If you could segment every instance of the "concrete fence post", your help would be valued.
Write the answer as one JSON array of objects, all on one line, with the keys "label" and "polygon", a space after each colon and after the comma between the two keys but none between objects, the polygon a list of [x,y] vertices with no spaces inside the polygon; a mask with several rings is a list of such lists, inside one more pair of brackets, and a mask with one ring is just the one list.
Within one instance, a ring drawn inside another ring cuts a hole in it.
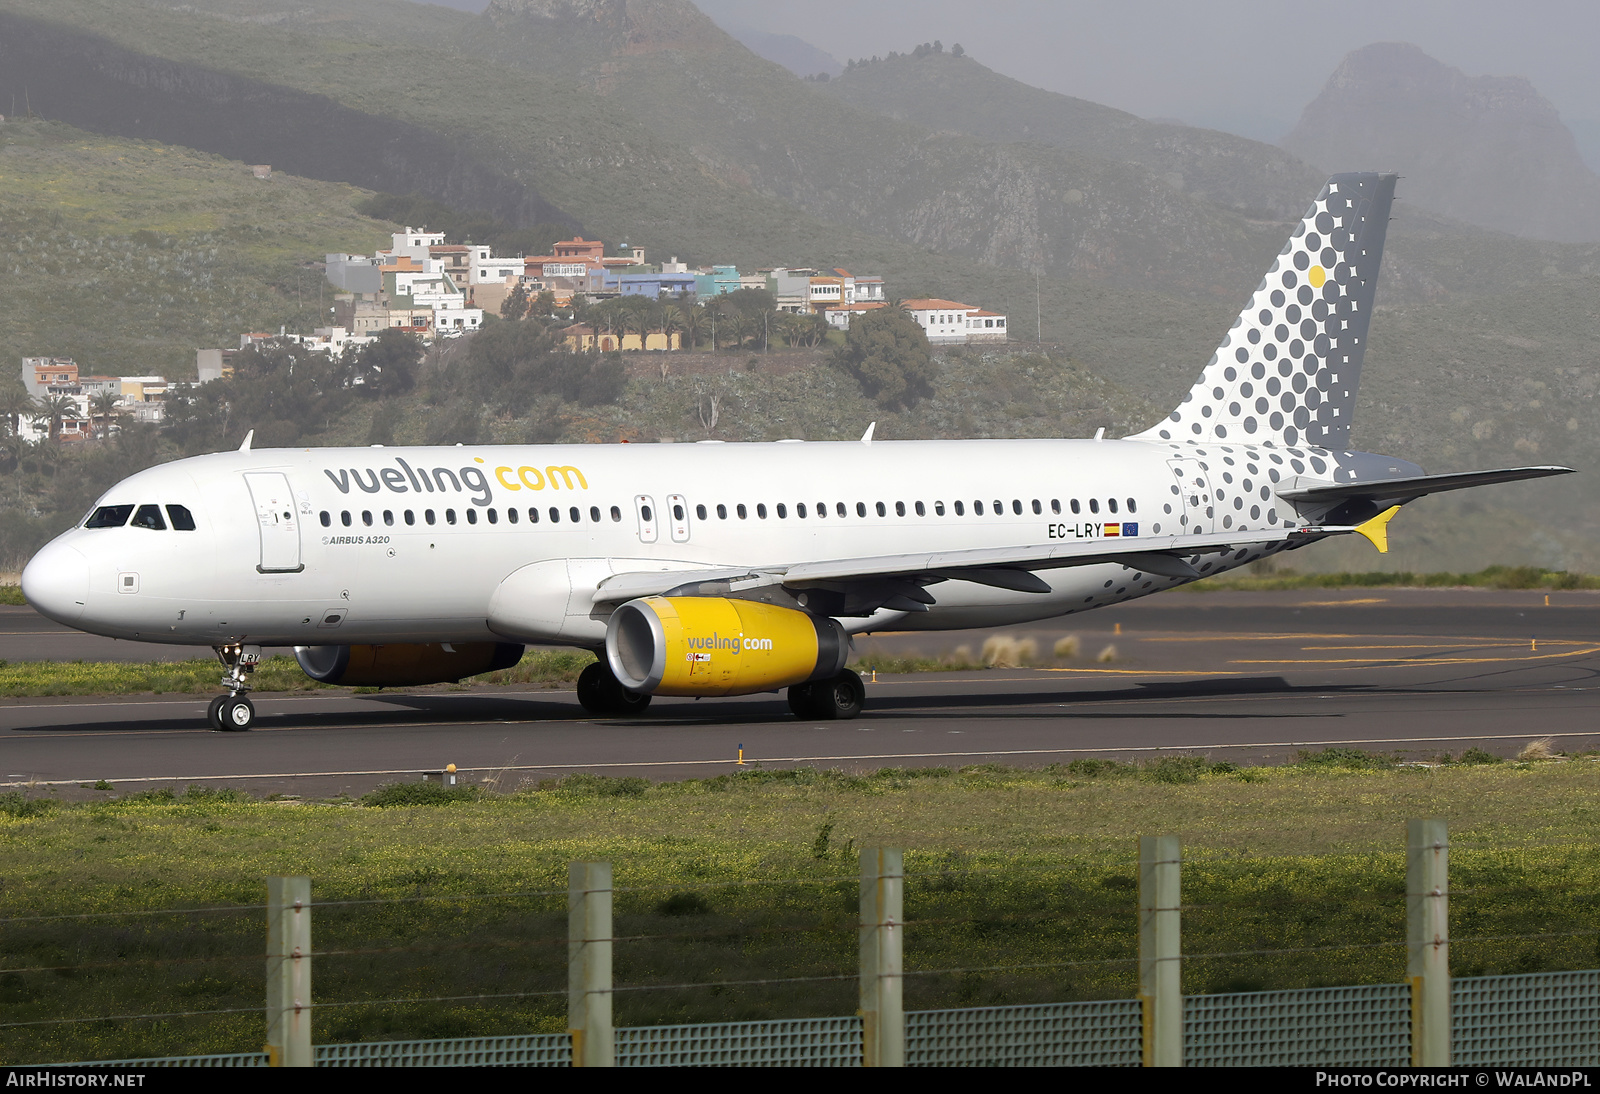
[{"label": "concrete fence post", "polygon": [[610,862],[575,862],[569,865],[569,982],[568,1022],[572,1043],[572,1066],[615,1066],[612,995],[613,883]]},{"label": "concrete fence post", "polygon": [[902,987],[903,981],[904,920],[903,907],[903,854],[898,848],[870,847],[861,850],[859,947],[860,951],[859,996],[863,1030],[863,1065],[870,1067],[905,1067],[905,1041]]},{"label": "concrete fence post", "polygon": [[1412,1066],[1448,1067],[1451,1063],[1452,1017],[1452,994],[1449,964],[1448,893],[1448,828],[1444,820],[1412,820],[1408,821],[1406,891],[1408,961],[1407,976],[1412,998]]},{"label": "concrete fence post", "polygon": [[311,1033],[311,883],[308,877],[268,877],[266,1043],[269,1067],[314,1067]]},{"label": "concrete fence post", "polygon": [[1141,837],[1139,845],[1139,941],[1140,995],[1143,1023],[1143,1065],[1147,1067],[1182,1067],[1184,1062],[1183,998],[1181,984],[1180,909],[1180,848],[1177,836]]}]

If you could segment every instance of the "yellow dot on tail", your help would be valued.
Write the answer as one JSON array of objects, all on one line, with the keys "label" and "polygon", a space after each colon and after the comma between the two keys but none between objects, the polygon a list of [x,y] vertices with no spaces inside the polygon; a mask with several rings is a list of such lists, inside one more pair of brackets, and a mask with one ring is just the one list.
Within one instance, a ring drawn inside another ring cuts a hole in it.
[{"label": "yellow dot on tail", "polygon": [[1310,268],[1308,275],[1308,280],[1312,287],[1317,288],[1322,287],[1326,280],[1327,276],[1326,272],[1322,266],[1318,265]]}]

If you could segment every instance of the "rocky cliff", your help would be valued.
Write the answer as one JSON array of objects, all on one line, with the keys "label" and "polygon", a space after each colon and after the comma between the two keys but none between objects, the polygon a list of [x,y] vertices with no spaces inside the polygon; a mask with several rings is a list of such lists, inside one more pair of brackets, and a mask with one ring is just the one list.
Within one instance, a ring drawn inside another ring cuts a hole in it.
[{"label": "rocky cliff", "polygon": [[1328,170],[1393,169],[1405,176],[1403,191],[1406,201],[1461,220],[1531,238],[1573,242],[1600,241],[1600,179],[1587,167],[1553,106],[1524,77],[1468,76],[1405,43],[1377,43],[1352,52],[1341,63],[1282,144],[1287,150]]}]

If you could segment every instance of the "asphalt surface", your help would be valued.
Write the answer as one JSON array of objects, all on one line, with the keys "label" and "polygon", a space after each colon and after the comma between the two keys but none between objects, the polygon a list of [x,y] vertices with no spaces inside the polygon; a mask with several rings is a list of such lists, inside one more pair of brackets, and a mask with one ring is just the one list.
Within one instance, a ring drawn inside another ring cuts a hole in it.
[{"label": "asphalt surface", "polygon": [[[583,712],[570,689],[435,688],[361,695],[339,692],[255,694],[260,727],[248,734],[211,733],[204,721],[205,696],[87,697],[0,700],[0,782],[49,788],[67,798],[105,795],[80,785],[106,779],[116,792],[193,783],[320,797],[357,793],[456,764],[466,778],[507,788],[573,771],[667,779],[738,772],[739,749],[751,766],[811,765],[856,770],[997,762],[1035,766],[1083,757],[1195,753],[1249,763],[1283,761],[1300,750],[1349,745],[1425,760],[1473,746],[1510,756],[1532,739],[1551,735],[1568,752],[1600,744],[1600,595],[1582,592],[1545,594],[1464,590],[1343,590],[1281,593],[1169,594],[1113,609],[998,632],[1016,640],[1032,639],[1049,668],[868,676],[868,709],[859,720],[839,723],[797,721],[777,695],[723,700],[658,700],[641,720],[596,719]],[[70,633],[23,608],[0,612],[0,658],[100,658],[101,644],[130,659],[145,659],[143,647]],[[966,644],[976,654],[992,632],[882,635],[860,640],[860,652],[940,654]],[[1054,659],[1055,642],[1076,635],[1078,656]]]}]

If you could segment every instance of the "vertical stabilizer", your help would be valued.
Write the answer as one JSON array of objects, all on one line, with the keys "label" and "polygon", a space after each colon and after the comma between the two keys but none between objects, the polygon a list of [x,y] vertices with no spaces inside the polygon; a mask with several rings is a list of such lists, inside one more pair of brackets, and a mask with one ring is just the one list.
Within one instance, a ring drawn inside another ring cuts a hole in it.
[{"label": "vertical stabilizer", "polygon": [[1143,440],[1244,442],[1335,448],[1347,447],[1396,174],[1353,173],[1331,176],[1189,394],[1167,419],[1136,437]]}]

